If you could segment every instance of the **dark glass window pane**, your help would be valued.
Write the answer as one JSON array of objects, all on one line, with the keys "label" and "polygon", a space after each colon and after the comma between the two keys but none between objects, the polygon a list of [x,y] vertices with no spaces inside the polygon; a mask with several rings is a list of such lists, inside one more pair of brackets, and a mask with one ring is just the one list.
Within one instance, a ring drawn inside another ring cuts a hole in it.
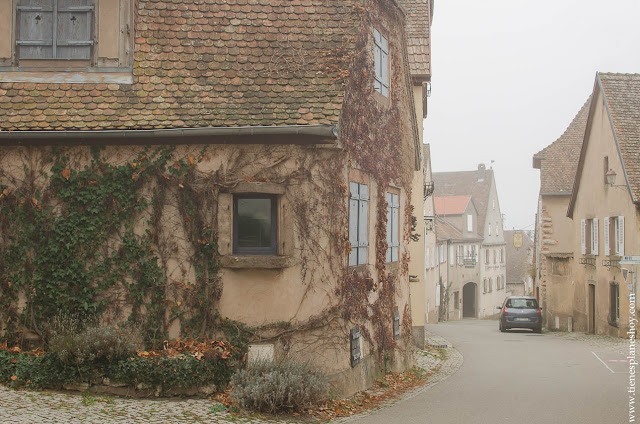
[{"label": "dark glass window pane", "polygon": [[239,198],[237,206],[238,232],[237,244],[238,248],[268,248],[272,246],[272,209],[271,211],[272,200],[268,198],[261,199],[259,198]]}]

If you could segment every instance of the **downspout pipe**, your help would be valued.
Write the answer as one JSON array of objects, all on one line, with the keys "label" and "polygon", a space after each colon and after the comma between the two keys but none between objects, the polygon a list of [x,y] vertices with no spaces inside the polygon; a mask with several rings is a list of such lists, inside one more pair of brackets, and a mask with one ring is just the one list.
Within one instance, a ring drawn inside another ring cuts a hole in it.
[{"label": "downspout pipe", "polygon": [[55,131],[0,131],[0,145],[57,144],[81,144],[85,143],[128,144],[144,143],[148,144],[163,143],[172,143],[179,144],[194,143],[194,138],[206,143],[251,143],[260,144],[267,143],[271,144],[302,143],[333,144],[340,134],[336,125],[286,125],[284,126],[211,127],[139,130]]}]

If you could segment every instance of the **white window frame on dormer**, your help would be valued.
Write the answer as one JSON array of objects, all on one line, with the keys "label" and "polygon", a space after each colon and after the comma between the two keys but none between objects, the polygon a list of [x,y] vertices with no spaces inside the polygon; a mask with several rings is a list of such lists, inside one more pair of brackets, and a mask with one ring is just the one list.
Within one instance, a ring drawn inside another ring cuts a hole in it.
[{"label": "white window frame on dormer", "polygon": [[389,95],[389,68],[388,59],[389,53],[388,40],[376,29],[374,29],[374,65],[375,73],[374,90],[387,98]]},{"label": "white window frame on dormer", "polygon": [[473,218],[471,214],[468,214],[467,217],[467,231],[469,232],[473,232]]}]

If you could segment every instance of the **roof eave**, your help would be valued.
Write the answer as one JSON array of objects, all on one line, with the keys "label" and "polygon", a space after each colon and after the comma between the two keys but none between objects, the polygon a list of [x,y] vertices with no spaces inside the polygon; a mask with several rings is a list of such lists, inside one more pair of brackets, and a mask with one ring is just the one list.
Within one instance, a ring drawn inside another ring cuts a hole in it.
[{"label": "roof eave", "polygon": [[338,128],[334,125],[288,125],[280,126],[211,127],[193,128],[122,130],[77,131],[0,131],[0,145],[31,145],[82,144],[158,144],[169,143],[180,144],[201,142],[207,144],[248,143],[253,144],[334,144],[339,135]]}]

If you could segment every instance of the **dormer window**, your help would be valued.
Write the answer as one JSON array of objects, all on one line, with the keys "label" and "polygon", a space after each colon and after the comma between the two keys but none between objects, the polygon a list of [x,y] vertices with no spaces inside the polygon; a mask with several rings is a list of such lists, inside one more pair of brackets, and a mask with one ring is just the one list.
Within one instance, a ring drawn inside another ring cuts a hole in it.
[{"label": "dormer window", "polygon": [[374,28],[374,59],[375,75],[374,90],[386,97],[389,97],[389,80],[388,57],[389,52],[387,39],[378,31]]}]

